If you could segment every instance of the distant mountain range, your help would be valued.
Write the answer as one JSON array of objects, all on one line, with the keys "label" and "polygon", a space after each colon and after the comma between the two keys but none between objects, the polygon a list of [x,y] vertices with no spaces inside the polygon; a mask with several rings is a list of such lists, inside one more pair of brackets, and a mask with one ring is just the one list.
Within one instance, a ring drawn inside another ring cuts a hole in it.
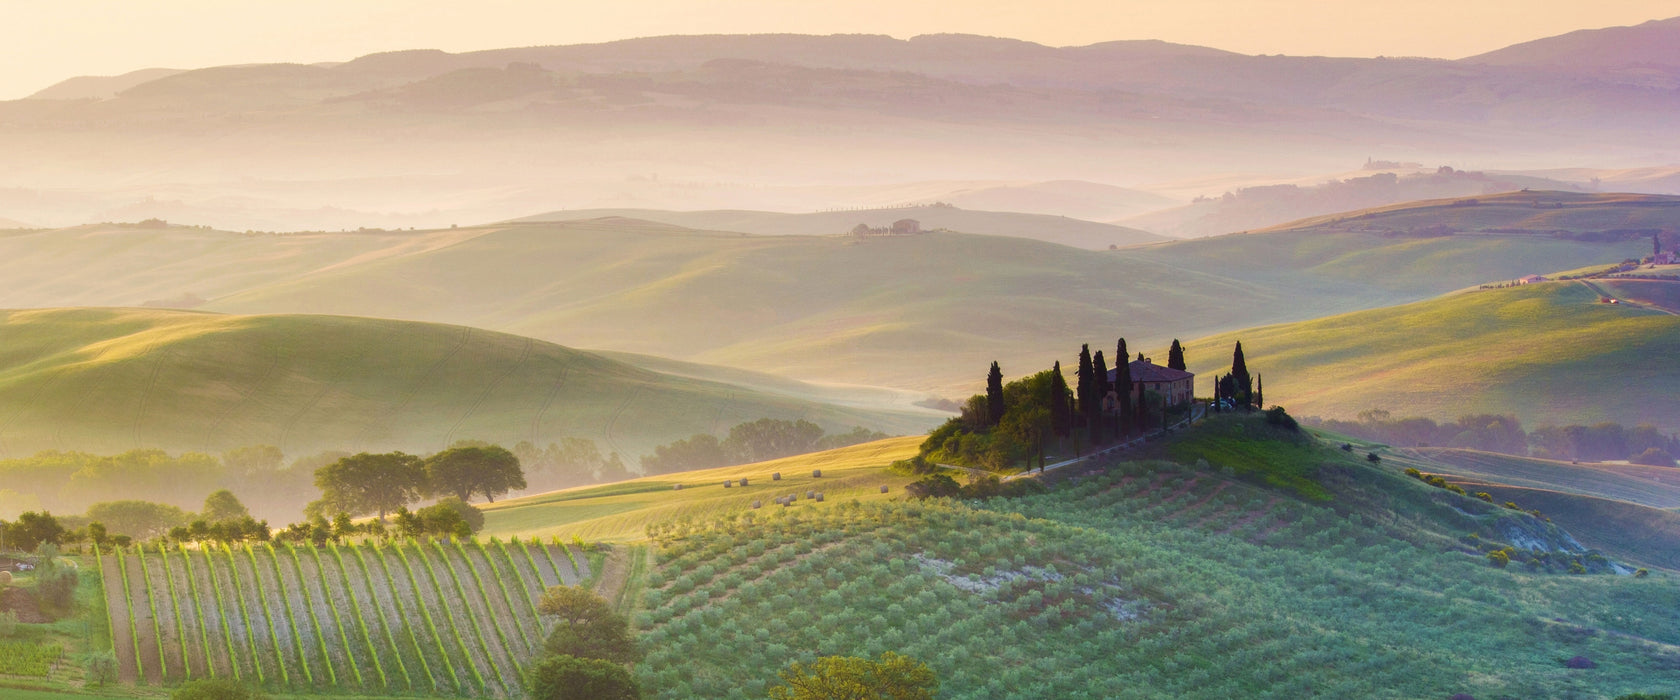
[{"label": "distant mountain range", "polygon": [[422,226],[510,218],[557,208],[760,209],[790,211],[930,202],[842,199],[850,187],[919,182],[996,182],[1008,191],[945,191],[959,206],[1119,220],[1171,205],[1118,191],[1105,195],[1067,181],[1139,186],[1263,170],[1296,175],[1339,171],[1374,154],[1430,163],[1473,161],[1514,169],[1576,165],[1631,167],[1680,161],[1680,67],[1673,58],[1680,21],[1565,35],[1463,60],[1254,56],[1149,40],[1061,48],[978,36],[670,36],[596,44],[469,52],[413,51],[376,54],[337,64],[264,64],[72,79],[23,100],[0,103],[0,146],[9,156],[0,178],[0,215],[61,225],[122,211],[198,212],[210,223],[269,223],[276,229],[398,224]]}]

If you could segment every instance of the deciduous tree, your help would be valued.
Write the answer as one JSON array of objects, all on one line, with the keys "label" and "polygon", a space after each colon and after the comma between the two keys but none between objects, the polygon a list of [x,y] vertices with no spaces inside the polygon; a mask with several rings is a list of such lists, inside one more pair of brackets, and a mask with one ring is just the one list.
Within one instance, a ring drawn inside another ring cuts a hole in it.
[{"label": "deciduous tree", "polygon": [[425,473],[430,492],[434,495],[452,495],[464,502],[470,500],[473,493],[482,493],[491,503],[498,496],[527,486],[519,460],[514,454],[502,447],[492,446],[461,446],[445,450],[425,460]]},{"label": "deciduous tree", "polygon": [[550,654],[568,655],[580,658],[600,659],[617,663],[628,663],[640,659],[640,653],[630,633],[627,621],[612,610],[609,603],[599,595],[581,586],[555,586],[547,589],[539,599],[538,610],[541,615],[556,618],[556,624],[547,641],[546,648]]},{"label": "deciduous tree", "polygon": [[531,700],[638,700],[641,696],[639,687],[626,668],[620,664],[598,659],[580,658],[568,655],[552,655],[543,658],[530,667],[526,674],[526,688]]},{"label": "deciduous tree", "polygon": [[423,461],[418,457],[400,452],[378,454],[362,453],[343,458],[315,471],[315,483],[322,492],[322,512],[347,512],[353,515],[376,513],[382,521],[386,514],[417,500],[426,492],[426,478]]}]

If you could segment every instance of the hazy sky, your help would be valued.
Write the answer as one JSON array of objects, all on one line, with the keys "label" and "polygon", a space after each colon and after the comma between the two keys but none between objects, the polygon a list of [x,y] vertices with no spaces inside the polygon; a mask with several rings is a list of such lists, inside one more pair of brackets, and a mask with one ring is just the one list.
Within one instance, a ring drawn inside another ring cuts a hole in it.
[{"label": "hazy sky", "polygon": [[233,63],[338,61],[377,51],[420,47],[457,51],[515,46],[581,43],[663,34],[786,32],[887,34],[902,38],[924,33],[957,32],[1021,38],[1051,45],[1082,45],[1106,40],[1153,38],[1244,52],[1358,56],[1403,55],[1457,58],[1540,37],[1585,28],[1630,24],[1680,14],[1676,0],[1163,0],[483,0],[0,0],[0,100],[21,97],[70,76],[116,74],[147,67],[191,68]]}]

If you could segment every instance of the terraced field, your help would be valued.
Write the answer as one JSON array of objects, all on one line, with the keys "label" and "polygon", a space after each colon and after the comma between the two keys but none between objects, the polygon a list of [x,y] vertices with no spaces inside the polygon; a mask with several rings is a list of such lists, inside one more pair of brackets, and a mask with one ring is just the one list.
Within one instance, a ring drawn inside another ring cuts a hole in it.
[{"label": "terraced field", "polygon": [[408,541],[323,548],[272,545],[194,550],[147,547],[103,555],[99,560],[122,681],[156,685],[206,677],[232,677],[280,691],[303,692],[337,689],[368,693],[415,693],[479,697],[518,697],[519,666],[532,656],[545,639],[535,603],[546,586],[579,583],[590,571],[586,559],[565,546],[520,542]]}]

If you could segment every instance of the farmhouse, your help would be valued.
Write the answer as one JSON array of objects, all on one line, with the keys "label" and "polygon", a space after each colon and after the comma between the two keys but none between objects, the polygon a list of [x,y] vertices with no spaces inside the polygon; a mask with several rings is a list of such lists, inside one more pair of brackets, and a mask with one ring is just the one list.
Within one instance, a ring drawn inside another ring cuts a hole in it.
[{"label": "farmhouse", "polygon": [[1529,275],[1519,279],[1518,284],[1532,284],[1549,281],[1546,277],[1539,275]]},{"label": "farmhouse", "polygon": [[[1168,406],[1177,406],[1190,402],[1194,395],[1193,381],[1194,373],[1156,365],[1147,360],[1136,360],[1128,363],[1133,385],[1131,389],[1131,398],[1134,402],[1142,391],[1152,391],[1162,396]],[[1109,370],[1108,378],[1111,383],[1118,379],[1118,369]]]}]

